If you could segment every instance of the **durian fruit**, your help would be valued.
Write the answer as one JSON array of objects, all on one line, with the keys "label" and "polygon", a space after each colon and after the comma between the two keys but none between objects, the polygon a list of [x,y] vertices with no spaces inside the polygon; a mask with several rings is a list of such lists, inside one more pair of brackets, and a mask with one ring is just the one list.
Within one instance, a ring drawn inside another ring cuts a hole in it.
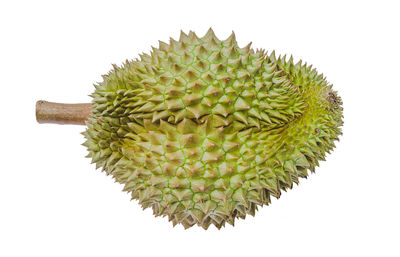
[{"label": "durian fruit", "polygon": [[240,49],[233,34],[224,41],[218,39],[211,29],[202,38],[191,32],[187,34],[182,32],[179,40],[170,39],[169,44],[160,41],[158,48],[152,48],[151,54],[142,54],[139,59],[127,61],[120,67],[115,66],[95,87],[95,91],[92,95],[91,112],[86,123],[87,129],[83,134],[87,140],[83,144],[89,151],[88,155],[96,165],[124,186],[125,190],[145,208],[152,208],[155,216],[168,216],[170,221],[188,228],[196,224],[206,229],[213,223],[218,229],[228,223],[233,225],[236,218],[245,218],[246,214],[254,215],[258,206],[269,205],[271,196],[279,198],[282,190],[286,191],[299,182],[299,178],[306,178],[334,147],[334,142],[341,133],[342,119],[342,101],[323,76],[310,66],[301,62],[294,63],[292,58],[276,57],[274,52],[268,54],[262,49],[254,50],[248,45]]}]

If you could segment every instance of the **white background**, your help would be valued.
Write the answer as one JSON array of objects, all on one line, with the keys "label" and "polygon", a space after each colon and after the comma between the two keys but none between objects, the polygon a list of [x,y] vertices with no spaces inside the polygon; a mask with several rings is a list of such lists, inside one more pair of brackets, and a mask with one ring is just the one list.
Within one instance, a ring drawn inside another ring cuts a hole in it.
[{"label": "white background", "polygon": [[[400,256],[400,122],[400,63],[400,8],[395,1],[204,1],[169,1],[0,1],[0,161],[0,256],[269,256]],[[259,210],[256,216],[237,221],[235,228],[229,225],[219,231],[213,227],[206,231],[198,227],[185,230],[180,226],[173,227],[165,218],[154,218],[150,209],[143,212],[137,202],[121,191],[122,186],[95,169],[87,158],[82,136],[83,126],[38,125],[35,119],[35,101],[41,99],[62,102],[89,102],[94,83],[115,64],[120,64],[126,59],[132,59],[158,45],[158,40],[167,41],[170,36],[178,38],[181,29],[186,32],[193,30],[202,36],[211,25],[219,38],[227,38],[233,29],[241,47],[252,41],[255,48],[275,49],[279,54],[293,54],[295,60],[302,59],[312,64],[327,77],[344,101],[345,131],[335,150],[312,175],[270,205]]]}]

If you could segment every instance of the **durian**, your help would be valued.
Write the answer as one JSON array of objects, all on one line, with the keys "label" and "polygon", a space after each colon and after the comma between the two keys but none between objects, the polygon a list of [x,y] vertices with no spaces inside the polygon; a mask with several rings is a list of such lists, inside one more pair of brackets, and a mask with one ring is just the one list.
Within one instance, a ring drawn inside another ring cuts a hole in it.
[{"label": "durian", "polygon": [[342,118],[342,101],[324,76],[310,66],[301,62],[294,63],[292,57],[276,57],[275,52],[268,53],[261,49],[253,50],[250,44],[240,49],[233,33],[225,40],[219,40],[211,29],[202,38],[191,32],[187,34],[182,32],[179,40],[170,39],[169,44],[159,41],[159,48],[152,48],[151,54],[141,54],[139,59],[127,61],[120,67],[116,66],[96,84],[91,105],[55,107],[46,110],[46,102],[38,101],[37,117],[39,122],[86,123],[87,129],[83,134],[86,140],[83,144],[89,151],[89,156],[95,164],[118,182],[124,185],[124,189],[145,208],[152,208],[155,216],[167,216],[174,225],[182,224],[186,229],[196,224],[206,229],[213,223],[219,229],[227,223],[234,225],[235,219],[255,214],[258,206],[269,205],[271,196],[279,198],[282,190],[286,191],[299,182],[299,178],[306,178],[334,147],[334,143],[341,134]]}]

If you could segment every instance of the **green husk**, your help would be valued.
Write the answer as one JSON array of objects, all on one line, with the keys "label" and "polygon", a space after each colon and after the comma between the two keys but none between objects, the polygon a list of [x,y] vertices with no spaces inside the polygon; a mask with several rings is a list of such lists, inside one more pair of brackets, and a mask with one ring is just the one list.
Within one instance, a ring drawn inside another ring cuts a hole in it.
[{"label": "green husk", "polygon": [[83,133],[87,140],[84,144],[89,149],[89,156],[96,165],[124,185],[124,189],[145,208],[151,207],[156,216],[167,216],[174,225],[180,223],[186,228],[196,224],[206,229],[213,223],[218,229],[228,223],[233,225],[236,218],[245,218],[246,214],[254,215],[258,206],[269,205],[271,196],[279,198],[281,191],[290,188],[302,178],[306,178],[334,147],[334,143],[341,133],[342,119],[342,101],[323,76],[310,66],[300,62],[294,63],[292,58],[276,57],[274,52],[268,54],[263,50],[253,50],[249,45],[240,49],[233,34],[224,41],[219,40],[210,29],[204,37],[200,38],[194,33],[182,33],[178,41],[171,39],[169,45],[160,41],[159,48],[153,48],[150,55],[142,54],[139,59],[125,62],[120,68],[116,66],[94,87],[91,118],[87,122],[88,129]]}]

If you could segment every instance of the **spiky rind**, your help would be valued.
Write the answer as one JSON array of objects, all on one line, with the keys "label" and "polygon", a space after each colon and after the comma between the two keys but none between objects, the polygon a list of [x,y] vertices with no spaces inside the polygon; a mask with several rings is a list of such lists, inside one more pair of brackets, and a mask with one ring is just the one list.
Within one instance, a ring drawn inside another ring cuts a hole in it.
[{"label": "spiky rind", "polygon": [[162,42],[149,55],[141,54],[140,60],[128,61],[121,67],[115,66],[96,87],[93,97],[93,110],[84,133],[89,154],[96,166],[114,177],[145,208],[151,207],[156,216],[168,216],[170,221],[188,228],[196,224],[206,229],[213,223],[218,229],[228,223],[233,225],[236,218],[245,218],[246,214],[254,215],[257,207],[270,203],[270,196],[279,197],[282,190],[290,188],[301,178],[305,178],[334,147],[334,142],[341,133],[342,119],[342,102],[323,76],[309,66],[276,56],[274,52],[268,55],[262,50],[255,51],[248,46],[241,48],[237,45],[234,34],[224,41],[218,39],[211,29],[201,39],[192,32],[186,34],[182,32],[179,41],[171,39],[169,44]]}]

